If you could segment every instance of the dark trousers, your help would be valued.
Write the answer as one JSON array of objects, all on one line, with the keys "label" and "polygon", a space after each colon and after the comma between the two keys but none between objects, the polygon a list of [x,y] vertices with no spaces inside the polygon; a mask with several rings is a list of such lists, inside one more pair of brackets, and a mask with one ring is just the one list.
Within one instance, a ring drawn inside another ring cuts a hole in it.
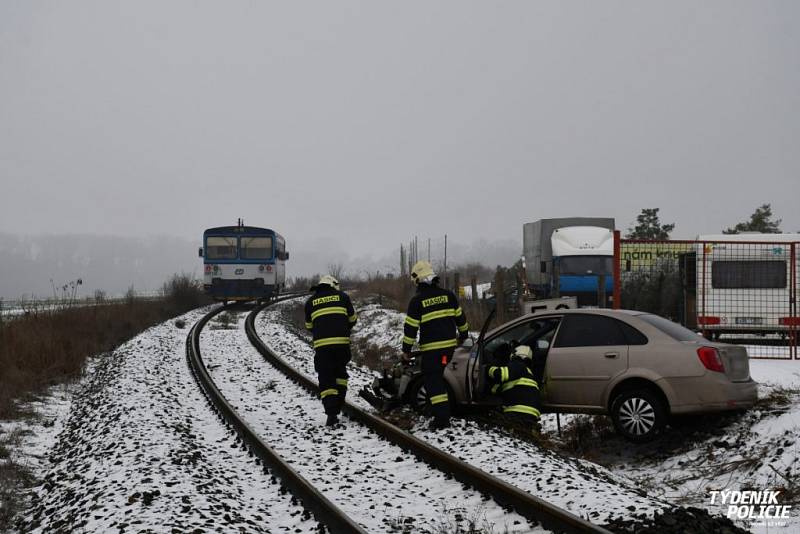
[{"label": "dark trousers", "polygon": [[450,415],[450,404],[444,379],[443,374],[446,365],[452,357],[455,348],[449,348],[422,352],[420,356],[424,383],[432,409],[432,413],[435,419],[442,422],[449,421]]},{"label": "dark trousers", "polygon": [[326,415],[338,415],[344,403],[349,376],[346,370],[346,366],[351,357],[349,345],[330,345],[316,349],[314,362],[318,378],[320,395]]}]

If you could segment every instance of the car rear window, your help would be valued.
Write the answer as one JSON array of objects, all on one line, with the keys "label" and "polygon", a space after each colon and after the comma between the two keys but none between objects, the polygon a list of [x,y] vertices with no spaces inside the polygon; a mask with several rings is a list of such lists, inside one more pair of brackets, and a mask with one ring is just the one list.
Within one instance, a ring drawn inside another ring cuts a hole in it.
[{"label": "car rear window", "polygon": [[682,326],[657,315],[646,314],[636,316],[640,319],[653,326],[670,337],[679,341],[697,341],[700,337],[698,334]]},{"label": "car rear window", "polygon": [[627,340],[627,345],[646,345],[649,341],[647,337],[642,333],[638,330],[629,324],[622,321],[616,321],[622,330]]}]

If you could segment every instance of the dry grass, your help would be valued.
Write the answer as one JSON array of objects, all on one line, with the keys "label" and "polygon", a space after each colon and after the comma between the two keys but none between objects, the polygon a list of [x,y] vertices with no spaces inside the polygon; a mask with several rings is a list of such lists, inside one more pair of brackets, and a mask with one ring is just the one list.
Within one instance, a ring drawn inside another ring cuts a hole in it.
[{"label": "dry grass", "polygon": [[405,312],[409,301],[415,292],[415,288],[413,284],[410,280],[389,276],[376,276],[367,280],[356,283],[355,286],[362,294],[371,294],[379,297],[379,302],[382,306],[400,311]]},{"label": "dry grass", "polygon": [[88,357],[110,351],[147,328],[198,306],[206,302],[203,294],[188,276],[177,275],[163,286],[163,299],[153,300],[126,299],[122,302],[108,303],[101,301],[89,306],[71,306],[53,309],[30,309],[12,321],[0,322],[0,419],[15,418],[22,413],[17,401],[40,392],[46,387],[78,377]]}]

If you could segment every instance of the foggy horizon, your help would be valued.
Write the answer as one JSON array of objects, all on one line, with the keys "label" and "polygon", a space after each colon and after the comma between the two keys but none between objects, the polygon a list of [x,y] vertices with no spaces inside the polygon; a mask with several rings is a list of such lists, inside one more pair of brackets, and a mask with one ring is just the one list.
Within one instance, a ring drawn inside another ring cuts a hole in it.
[{"label": "foggy horizon", "polygon": [[[240,216],[249,225],[271,227],[286,237],[291,254],[289,277],[341,256],[358,263],[383,262],[412,237],[441,239],[443,235],[467,248],[479,242],[522,242],[522,224],[542,218],[581,216],[613,217],[624,234],[643,208],[659,207],[661,223],[675,223],[674,239],[717,232],[747,219],[760,204],[769,203],[784,232],[799,231],[800,155],[800,37],[794,28],[800,5],[788,1],[637,4],[620,2],[596,4],[443,2],[384,5],[355,1],[316,4],[179,2],[110,3],[84,0],[69,3],[5,2],[0,7],[0,233],[29,236],[68,234],[147,238],[162,235],[199,243],[204,228],[234,224]],[[299,259],[307,254],[316,258],[305,267]],[[184,261],[197,262],[196,249]]]}]

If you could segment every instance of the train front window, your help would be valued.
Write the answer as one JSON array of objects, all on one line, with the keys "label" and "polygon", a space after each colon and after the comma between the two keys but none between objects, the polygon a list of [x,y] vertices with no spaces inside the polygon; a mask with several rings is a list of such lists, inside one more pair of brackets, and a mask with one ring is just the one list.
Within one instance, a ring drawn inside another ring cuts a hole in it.
[{"label": "train front window", "polygon": [[237,237],[208,237],[206,241],[206,258],[211,260],[224,259],[236,259],[237,255]]},{"label": "train front window", "polygon": [[272,247],[273,249],[272,237],[241,237],[241,259],[270,259],[272,256]]}]

